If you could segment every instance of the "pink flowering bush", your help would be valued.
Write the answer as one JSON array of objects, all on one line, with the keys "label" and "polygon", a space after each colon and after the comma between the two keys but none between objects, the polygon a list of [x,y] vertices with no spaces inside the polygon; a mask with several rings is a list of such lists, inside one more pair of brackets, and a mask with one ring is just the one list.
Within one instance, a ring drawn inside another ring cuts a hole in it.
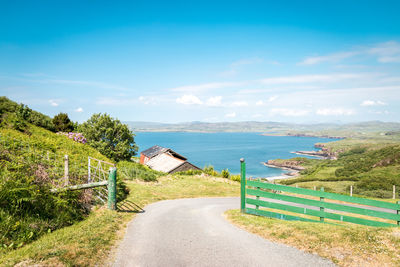
[{"label": "pink flowering bush", "polygon": [[77,142],[85,144],[87,141],[85,137],[84,137],[82,133],[66,132],[58,132],[56,133],[62,135],[66,136],[71,139]]}]

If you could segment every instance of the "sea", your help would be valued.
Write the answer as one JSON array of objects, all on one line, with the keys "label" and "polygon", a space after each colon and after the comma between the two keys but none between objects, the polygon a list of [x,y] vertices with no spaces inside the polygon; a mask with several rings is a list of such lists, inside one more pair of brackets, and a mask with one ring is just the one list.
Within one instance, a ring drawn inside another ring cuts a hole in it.
[{"label": "sea", "polygon": [[182,155],[187,158],[189,162],[201,168],[211,164],[218,171],[224,169],[228,169],[231,174],[240,174],[240,159],[244,157],[246,164],[246,176],[253,177],[269,178],[284,175],[287,171],[277,168],[266,167],[263,163],[271,159],[287,159],[299,156],[290,152],[301,151],[318,150],[313,144],[321,142],[325,143],[339,140],[335,139],[312,137],[278,136],[265,136],[260,133],[229,133],[225,132],[215,133],[170,132],[138,132],[135,137],[135,141],[139,148],[139,153],[155,145],[169,148]]}]

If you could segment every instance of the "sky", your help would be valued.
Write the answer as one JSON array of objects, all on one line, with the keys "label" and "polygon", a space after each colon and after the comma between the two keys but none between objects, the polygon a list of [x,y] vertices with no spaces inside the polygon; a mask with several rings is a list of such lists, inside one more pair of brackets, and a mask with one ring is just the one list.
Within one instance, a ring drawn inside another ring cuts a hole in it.
[{"label": "sky", "polygon": [[274,121],[304,123],[333,122],[352,122],[376,120],[400,122],[400,1],[202,1],[0,1],[0,94],[50,116],[63,112],[75,121],[84,122],[94,113],[106,113],[123,121],[185,122],[192,121],[216,122],[227,121]]}]

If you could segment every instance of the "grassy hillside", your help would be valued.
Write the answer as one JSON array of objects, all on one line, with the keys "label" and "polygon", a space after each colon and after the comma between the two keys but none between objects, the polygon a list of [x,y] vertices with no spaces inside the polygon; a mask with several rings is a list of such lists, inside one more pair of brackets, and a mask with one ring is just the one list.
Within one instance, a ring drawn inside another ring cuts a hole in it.
[{"label": "grassy hillside", "polygon": [[341,193],[348,193],[350,185],[354,185],[354,193],[366,196],[385,198],[391,198],[393,185],[400,189],[400,143],[394,142],[364,142],[359,142],[355,143],[353,141],[342,141],[327,144],[329,146],[338,149],[335,151],[342,151],[339,155],[337,160],[316,160],[310,159],[304,160],[297,158],[291,160],[296,161],[303,161],[302,165],[306,167],[299,177],[293,179],[281,180],[280,183],[289,185],[294,184],[306,187],[324,186],[326,190]]},{"label": "grassy hillside", "polygon": [[70,175],[69,184],[77,184],[87,180],[87,159],[89,155],[104,160],[109,160],[94,149],[87,145],[75,142],[64,136],[58,135],[43,128],[28,124],[24,133],[13,129],[0,128],[0,233],[0,247],[5,248],[11,248],[20,247],[44,234],[81,220],[88,214],[87,205],[90,201],[90,194],[85,191],[50,193],[50,189],[61,186],[64,181],[63,159],[64,155],[69,155]]}]

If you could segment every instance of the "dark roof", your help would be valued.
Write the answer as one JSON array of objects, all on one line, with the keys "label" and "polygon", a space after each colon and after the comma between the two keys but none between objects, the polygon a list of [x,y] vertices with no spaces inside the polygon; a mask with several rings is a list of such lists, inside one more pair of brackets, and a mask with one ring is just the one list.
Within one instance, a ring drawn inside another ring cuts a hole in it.
[{"label": "dark roof", "polygon": [[161,146],[156,145],[140,153],[151,159],[152,158],[160,154],[167,152],[174,157],[175,157],[182,160],[187,160],[186,158],[172,150],[168,148],[161,147]]},{"label": "dark roof", "polygon": [[156,145],[146,150],[141,152],[141,154],[142,154],[149,158],[152,158],[158,155],[167,151],[169,149]]}]

